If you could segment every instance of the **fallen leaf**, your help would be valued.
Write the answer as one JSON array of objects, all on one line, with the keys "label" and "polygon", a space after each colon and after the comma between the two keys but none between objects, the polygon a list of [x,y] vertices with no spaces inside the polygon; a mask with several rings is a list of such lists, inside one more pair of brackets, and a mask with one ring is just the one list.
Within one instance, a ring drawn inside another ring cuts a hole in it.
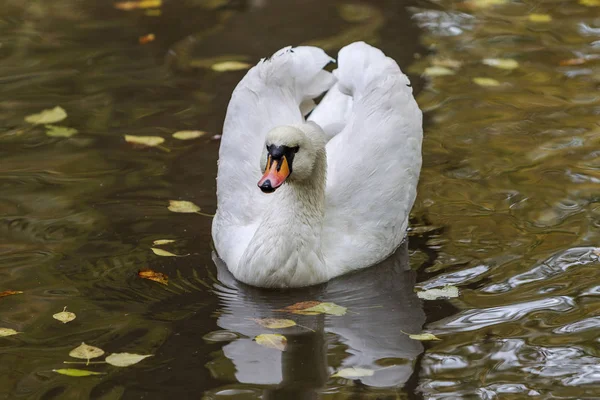
[{"label": "fallen leaf", "polygon": [[168,251],[162,249],[156,248],[151,248],[151,249],[155,255],[167,257],[184,257],[188,255],[190,254],[182,255],[177,255]]},{"label": "fallen leaf", "polygon": [[139,37],[139,43],[142,44],[146,44],[151,42],[155,40],[155,35],[152,33]]},{"label": "fallen leaf", "polygon": [[506,4],[510,0],[468,0],[467,3],[471,8],[486,8],[498,5]]},{"label": "fallen leaf", "polygon": [[154,240],[153,243],[155,245],[162,245],[171,243],[175,242],[175,240],[165,239],[160,239],[158,240]]},{"label": "fallen leaf", "polygon": [[183,131],[179,131],[174,133],[172,136],[177,139],[182,140],[190,140],[202,137],[202,136],[206,135],[206,132],[202,131],[194,130],[185,130]]},{"label": "fallen leaf", "polygon": [[587,60],[583,58],[575,58],[571,59],[561,60],[559,64],[562,66],[568,66],[579,65],[584,64]]},{"label": "fallen leaf", "polygon": [[168,209],[173,212],[180,213],[198,213],[201,209],[193,203],[188,201],[169,200],[169,205]]},{"label": "fallen leaf", "polygon": [[159,9],[150,9],[145,11],[145,15],[148,16],[153,17],[157,17],[161,15],[162,13],[163,12]]},{"label": "fallen leaf", "polygon": [[442,298],[454,298],[459,296],[459,291],[457,287],[448,285],[442,288],[435,288],[423,291],[417,292],[417,296],[422,299],[427,300],[434,300]]},{"label": "fallen leaf", "polygon": [[45,109],[39,113],[30,115],[25,117],[25,121],[32,124],[50,124],[58,122],[63,120],[68,116],[65,110],[59,106],[54,107],[56,108],[50,109]]},{"label": "fallen leaf", "polygon": [[165,274],[153,271],[149,269],[139,270],[138,275],[139,277],[157,282],[166,285],[168,285],[168,276]]},{"label": "fallen leaf", "polygon": [[488,87],[495,87],[500,85],[500,82],[492,78],[478,77],[474,78],[473,77],[473,82],[481,86]]},{"label": "fallen leaf", "polygon": [[305,312],[315,312],[333,315],[337,316],[341,316],[346,314],[347,308],[342,306],[340,306],[334,303],[324,302],[309,308],[302,310]]},{"label": "fallen leaf", "polygon": [[448,58],[435,58],[431,61],[434,66],[437,66],[451,68],[457,69],[461,67],[463,63],[461,61]]},{"label": "fallen leaf", "polygon": [[143,355],[128,353],[114,353],[104,359],[108,364],[119,367],[125,367],[136,364],[144,359],[153,356],[151,355]]},{"label": "fallen leaf", "polygon": [[445,67],[439,66],[432,66],[434,67],[429,67],[424,70],[423,75],[431,77],[441,76],[454,75],[455,71],[451,69]]},{"label": "fallen leaf", "polygon": [[256,318],[251,319],[258,324],[264,327],[271,329],[281,329],[291,327],[296,325],[295,321],[288,319],[263,318],[262,319]]},{"label": "fallen leaf", "polygon": [[412,339],[422,341],[437,341],[441,340],[441,339],[430,333],[422,333],[420,334],[408,334],[408,336]]},{"label": "fallen leaf", "polygon": [[2,297],[19,294],[23,293],[22,291],[18,291],[9,290],[1,292],[0,293],[0,298]]},{"label": "fallen leaf", "polygon": [[162,0],[141,0],[139,1],[130,1],[118,2],[114,4],[114,7],[118,9],[128,11],[138,9],[153,8],[157,8],[162,6]]},{"label": "fallen leaf", "polygon": [[53,369],[52,371],[60,374],[75,377],[80,377],[96,375],[104,375],[105,373],[91,371],[78,369]]},{"label": "fallen leaf", "polygon": [[53,318],[64,323],[65,324],[76,319],[76,314],[66,311],[67,307],[65,306],[62,312],[57,313],[53,315]]},{"label": "fallen leaf", "polygon": [[550,15],[546,14],[540,14],[534,13],[528,15],[528,19],[533,22],[550,22],[552,21],[552,17]]},{"label": "fallen leaf", "polygon": [[354,367],[345,368],[339,371],[332,375],[332,377],[340,377],[348,379],[371,376],[374,374],[374,371],[369,369]]},{"label": "fallen leaf", "polygon": [[319,305],[321,303],[318,301],[303,301],[305,302],[300,302],[286,307],[282,309],[276,310],[277,311],[287,312],[304,315],[318,315],[320,312],[304,312],[305,309]]},{"label": "fallen leaf", "polygon": [[261,334],[253,338],[257,343],[262,346],[279,350],[284,351],[287,345],[287,340],[285,336],[280,334]]},{"label": "fallen leaf", "polygon": [[19,333],[21,333],[13,329],[7,328],[0,328],[0,337],[3,337],[15,335]]},{"label": "fallen leaf", "polygon": [[226,61],[222,62],[216,63],[211,66],[211,69],[218,72],[235,71],[244,70],[250,68],[252,65],[248,63],[237,61]]},{"label": "fallen leaf", "polygon": [[515,60],[511,59],[493,58],[488,58],[481,61],[486,65],[502,69],[506,69],[510,70],[515,69],[519,67],[519,63]]},{"label": "fallen leaf", "polygon": [[164,138],[156,136],[142,136],[128,135],[124,135],[126,141],[130,143],[152,147],[158,146],[164,142]]},{"label": "fallen leaf", "polygon": [[592,7],[596,7],[600,6],[600,0],[579,0],[579,4],[586,6]]},{"label": "fallen leaf", "polygon": [[78,130],[74,128],[64,127],[66,126],[49,125],[45,125],[46,131],[46,135],[52,137],[70,137],[78,133]]},{"label": "fallen leaf", "polygon": [[354,23],[361,22],[367,20],[371,18],[375,15],[377,15],[377,9],[371,6],[364,4],[341,4],[338,9],[340,15],[342,19],[348,22]]},{"label": "fallen leaf", "polygon": [[82,344],[69,352],[69,356],[80,359],[86,359],[89,363],[90,359],[99,357],[103,355],[104,351],[100,348],[88,345],[82,342]]}]

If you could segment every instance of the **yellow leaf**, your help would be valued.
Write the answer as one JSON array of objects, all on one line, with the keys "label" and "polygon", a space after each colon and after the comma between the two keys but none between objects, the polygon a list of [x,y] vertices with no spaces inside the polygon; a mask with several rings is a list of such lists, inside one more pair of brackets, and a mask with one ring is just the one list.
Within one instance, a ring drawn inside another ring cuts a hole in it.
[{"label": "yellow leaf", "polygon": [[173,137],[180,140],[190,140],[202,137],[202,136],[206,135],[206,132],[202,131],[194,130],[187,130],[183,131],[174,132]]},{"label": "yellow leaf", "polygon": [[126,367],[137,363],[141,361],[146,358],[153,356],[151,355],[143,355],[128,353],[114,353],[104,359],[108,364],[119,367]]},{"label": "yellow leaf", "polygon": [[66,311],[67,307],[64,307],[63,311],[55,314],[54,313],[53,318],[64,323],[65,324],[76,319],[76,314]]},{"label": "yellow leaf", "polygon": [[352,379],[362,377],[372,376],[374,373],[374,371],[369,369],[354,367],[349,368],[345,368],[339,371],[332,375],[332,377],[340,377],[348,379]]},{"label": "yellow leaf", "polygon": [[431,62],[435,66],[437,66],[451,68],[457,69],[461,67],[463,63],[461,61],[443,57],[439,58],[433,58]]},{"label": "yellow leaf", "polygon": [[486,8],[498,5],[502,5],[508,3],[509,0],[469,0],[468,3],[471,7],[476,8]]},{"label": "yellow leaf", "polygon": [[153,147],[161,144],[165,141],[162,137],[154,136],[142,136],[128,135],[124,135],[126,141],[130,143],[135,144]]},{"label": "yellow leaf", "polygon": [[114,7],[118,9],[128,11],[136,9],[154,8],[161,7],[162,3],[162,0],[142,0],[138,1],[130,1],[118,2],[114,4]]},{"label": "yellow leaf", "polygon": [[0,292],[0,298],[3,297],[17,294],[21,294],[24,292],[20,291],[7,290],[7,291]]},{"label": "yellow leaf", "polygon": [[19,333],[21,333],[17,331],[9,328],[0,328],[0,337],[3,337],[15,335]]},{"label": "yellow leaf", "polygon": [[85,359],[89,362],[90,359],[95,358],[102,356],[105,353],[102,349],[92,346],[86,344],[82,342],[82,344],[73,350],[68,354],[72,357],[81,359]]},{"label": "yellow leaf", "polygon": [[139,270],[138,275],[139,277],[157,282],[166,285],[168,285],[168,276],[165,274],[153,271],[149,269]]},{"label": "yellow leaf", "polygon": [[435,288],[419,292],[417,292],[417,296],[422,299],[427,300],[435,300],[441,298],[453,298],[458,297],[459,291],[457,287],[449,285],[442,288]]},{"label": "yellow leaf", "polygon": [[515,60],[511,59],[491,58],[487,58],[489,59],[484,59],[482,62],[487,65],[490,66],[502,69],[508,69],[510,70],[515,69],[519,67],[519,63]]},{"label": "yellow leaf", "polygon": [[423,75],[431,77],[441,76],[454,75],[455,71],[451,69],[441,66],[432,66],[434,67],[429,67],[424,70]]},{"label": "yellow leaf", "polygon": [[261,334],[253,338],[257,343],[262,346],[279,350],[284,351],[287,345],[287,339],[284,335],[278,334]]},{"label": "yellow leaf", "polygon": [[180,213],[198,213],[201,209],[193,203],[188,201],[169,200],[169,205],[168,209],[173,212]]},{"label": "yellow leaf", "polygon": [[244,62],[237,61],[227,61],[221,62],[211,65],[211,69],[218,72],[234,71],[249,69],[252,65]]},{"label": "yellow leaf", "polygon": [[600,6],[600,0],[579,0],[579,4],[586,6],[592,7],[596,7]]},{"label": "yellow leaf", "polygon": [[324,302],[309,308],[302,310],[305,312],[315,312],[333,315],[341,316],[346,314],[347,308],[342,306],[340,306],[334,303]]},{"label": "yellow leaf", "polygon": [[159,256],[170,257],[183,257],[188,255],[190,254],[182,255],[177,255],[175,254],[162,249],[156,248],[152,248],[150,249],[154,252],[153,253]]},{"label": "yellow leaf", "polygon": [[68,116],[65,110],[59,106],[54,107],[56,108],[50,109],[46,109],[37,114],[33,114],[25,117],[25,121],[32,124],[50,124],[58,122],[63,120]]},{"label": "yellow leaf", "polygon": [[430,333],[423,333],[419,334],[408,334],[411,339],[422,341],[438,341],[442,339],[440,339],[434,335]]},{"label": "yellow leaf", "polygon": [[158,240],[154,240],[153,243],[155,245],[162,245],[172,243],[176,242],[174,241],[176,240],[164,239],[160,239]]},{"label": "yellow leaf", "polygon": [[488,87],[495,87],[500,85],[500,82],[492,78],[478,77],[474,78],[473,77],[473,82],[481,86]]},{"label": "yellow leaf", "polygon": [[281,329],[291,327],[296,325],[295,321],[288,319],[262,318],[264,319],[253,318],[252,320],[258,324],[264,327],[271,329]]},{"label": "yellow leaf", "polygon": [[96,375],[104,375],[105,373],[96,372],[92,371],[77,369],[54,369],[51,371],[64,375],[76,377],[80,377]]},{"label": "yellow leaf", "polygon": [[367,20],[371,18],[375,15],[377,15],[377,10],[375,7],[364,4],[341,4],[338,9],[340,15],[342,19],[348,22],[354,23],[361,22]]},{"label": "yellow leaf", "polygon": [[528,15],[528,19],[533,22],[541,22],[539,23],[546,22],[550,22],[552,21],[552,17],[550,15],[546,14],[538,14],[534,13]]},{"label": "yellow leaf", "polygon": [[77,129],[62,126],[52,125],[45,125],[46,130],[46,134],[51,137],[70,137],[78,133]]}]

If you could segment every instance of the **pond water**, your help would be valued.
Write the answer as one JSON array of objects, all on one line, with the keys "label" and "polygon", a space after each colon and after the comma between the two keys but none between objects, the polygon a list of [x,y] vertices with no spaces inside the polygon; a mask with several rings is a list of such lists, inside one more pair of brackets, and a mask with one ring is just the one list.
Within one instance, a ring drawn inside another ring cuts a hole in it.
[{"label": "pond water", "polygon": [[[23,291],[0,299],[0,326],[21,332],[0,338],[0,399],[315,399],[600,398],[599,314],[600,136],[600,3],[594,0],[562,1],[445,0],[345,2],[341,1],[193,0],[156,2],[130,3],[59,0],[51,2],[3,0],[0,21],[0,119],[0,291]],[[342,45],[362,39],[381,47],[410,75],[418,102],[425,114],[424,163],[408,244],[380,265],[317,287],[291,291],[264,291],[238,284],[212,256],[209,216],[169,212],[169,200],[189,200],[211,215],[215,210],[215,181],[218,140],[228,98],[245,71],[216,72],[207,67],[221,61],[254,62],[289,44],[318,44],[334,55]],[[280,308],[311,299],[348,307],[345,315],[291,315],[298,326],[273,331],[256,324],[257,318],[283,318]],[[105,364],[63,364],[78,361],[68,353],[83,342],[111,353],[153,354],[137,364],[121,368]],[[69,138],[48,136],[44,126],[25,123],[24,117],[60,105],[69,116],[56,124],[79,130]],[[459,298],[421,302],[413,291],[455,284],[460,290]],[[259,346],[252,338],[263,333],[285,333],[288,343],[285,351]],[[166,141],[154,149],[125,142],[124,135],[162,136]],[[138,272],[147,268],[168,275],[168,286],[138,277]],[[55,373],[53,369],[78,368],[103,374],[76,378]],[[208,131],[202,138],[183,141],[170,136],[180,130]],[[159,238],[176,241],[159,247],[182,257],[160,257],[150,251]],[[442,340],[422,343],[406,336],[426,330]],[[66,325],[52,318],[65,307],[78,317]],[[331,375],[351,367],[369,371],[348,379]]]}]

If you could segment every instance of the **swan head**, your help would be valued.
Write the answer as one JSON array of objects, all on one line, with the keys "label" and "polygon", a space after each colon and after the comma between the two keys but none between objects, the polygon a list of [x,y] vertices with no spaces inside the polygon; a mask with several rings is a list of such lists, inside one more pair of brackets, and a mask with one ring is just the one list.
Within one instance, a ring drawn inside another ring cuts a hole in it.
[{"label": "swan head", "polygon": [[286,181],[290,183],[301,182],[309,179],[312,175],[317,156],[319,150],[324,150],[324,143],[315,143],[303,130],[298,127],[292,126],[281,126],[273,129],[267,135],[265,145],[261,159],[261,169],[264,173],[257,186],[265,193],[272,193]]}]

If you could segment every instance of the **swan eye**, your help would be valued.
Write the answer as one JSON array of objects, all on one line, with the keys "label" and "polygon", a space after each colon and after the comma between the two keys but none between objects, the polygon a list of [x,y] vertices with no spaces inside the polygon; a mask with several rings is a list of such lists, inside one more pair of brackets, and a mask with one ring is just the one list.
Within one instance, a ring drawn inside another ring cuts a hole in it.
[{"label": "swan eye", "polygon": [[299,146],[296,146],[292,148],[293,152],[296,153],[299,151]]}]

